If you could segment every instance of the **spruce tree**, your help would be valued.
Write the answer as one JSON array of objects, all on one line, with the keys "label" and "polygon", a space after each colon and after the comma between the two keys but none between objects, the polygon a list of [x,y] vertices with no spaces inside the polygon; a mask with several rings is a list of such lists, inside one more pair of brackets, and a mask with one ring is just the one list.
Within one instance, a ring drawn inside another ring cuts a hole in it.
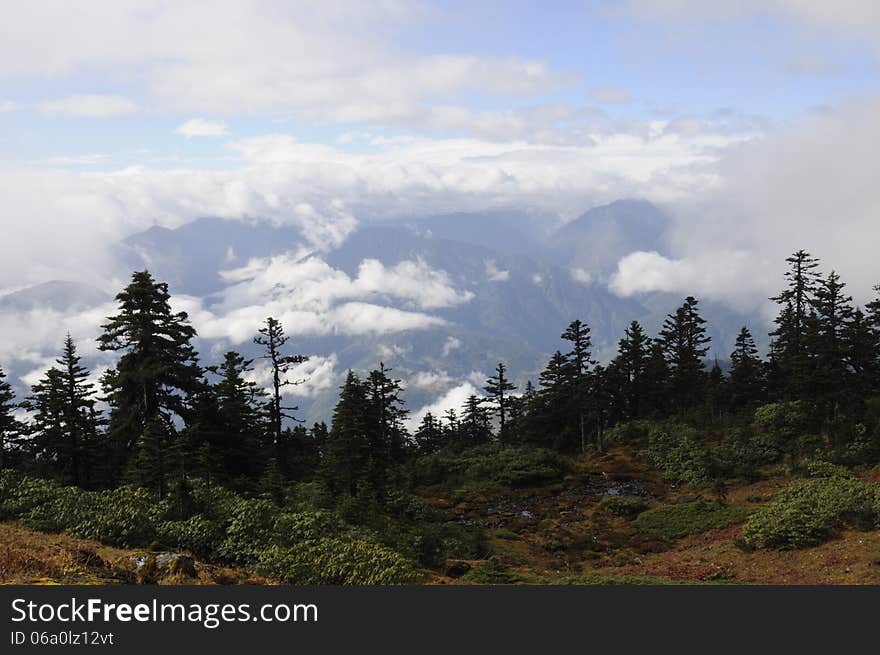
[{"label": "spruce tree", "polygon": [[651,354],[651,341],[647,336],[638,321],[632,321],[625,331],[624,336],[618,343],[618,353],[614,361],[620,380],[621,407],[624,418],[633,419],[641,417],[648,404],[645,397],[646,393],[646,372]]},{"label": "spruce tree", "polygon": [[705,381],[704,357],[708,351],[710,339],[706,334],[705,321],[698,313],[698,301],[693,297],[687,297],[683,305],[667,317],[660,334],[660,338],[669,371],[670,385],[674,404],[680,412],[692,406],[702,398]]},{"label": "spruce tree", "polygon": [[465,401],[459,426],[459,431],[463,444],[468,446],[486,443],[491,440],[492,436],[489,415],[483,404],[484,400],[472,394]]},{"label": "spruce tree", "polygon": [[216,400],[216,419],[219,433],[212,431],[207,435],[215,455],[221,458],[225,472],[231,479],[256,480],[263,473],[267,457],[278,457],[267,441],[265,402],[266,393],[254,382],[247,379],[252,369],[253,360],[246,359],[236,351],[228,351],[224,356],[223,363],[206,369],[220,378],[210,389]]},{"label": "spruce tree", "polygon": [[11,466],[11,452],[21,438],[21,426],[14,414],[16,406],[14,393],[12,387],[6,380],[6,373],[0,366],[0,471]]},{"label": "spruce tree", "polygon": [[726,393],[726,381],[721,368],[716,358],[706,378],[705,391],[706,405],[707,413],[710,419],[714,420],[721,416],[727,404]]},{"label": "spruce tree", "polygon": [[650,344],[649,352],[642,379],[642,399],[640,403],[640,410],[644,416],[665,416],[670,410],[669,384],[670,374],[662,341],[658,339],[653,339]]},{"label": "spruce tree", "polygon": [[570,387],[569,394],[572,403],[576,421],[576,428],[579,435],[581,452],[585,451],[586,438],[585,407],[587,388],[587,376],[591,363],[591,343],[590,328],[579,320],[574,320],[560,337],[571,343],[571,349],[566,355],[565,373]]},{"label": "spruce tree", "polygon": [[517,388],[506,376],[506,368],[503,363],[499,363],[495,370],[495,374],[486,380],[484,389],[488,395],[488,402],[491,402],[499,417],[499,441],[506,444],[509,440],[507,425],[507,417],[510,404],[510,397],[509,392],[513,391]]},{"label": "spruce tree", "polygon": [[444,435],[444,443],[449,444],[455,444],[459,443],[461,439],[460,430],[460,423],[458,414],[454,408],[449,408],[444,414],[441,423]]},{"label": "spruce tree", "polygon": [[853,312],[850,320],[846,325],[843,333],[844,345],[846,352],[845,359],[851,373],[850,380],[851,393],[856,399],[863,400],[880,391],[878,384],[880,380],[880,337],[880,331],[875,328],[869,315],[865,315],[860,308],[856,308]]},{"label": "spruce tree", "polygon": [[30,446],[33,453],[53,474],[65,483],[77,486],[89,486],[95,482],[98,429],[99,419],[95,408],[94,385],[88,381],[90,373],[80,362],[72,337],[68,334],[65,339],[62,355],[56,362],[59,367],[52,367],[32,388],[31,393],[22,406],[32,413],[32,418]]},{"label": "spruce tree", "polygon": [[358,492],[358,487],[365,475],[369,459],[369,440],[367,428],[369,409],[366,386],[351,369],[341,389],[339,399],[335,407],[332,421],[319,471],[320,477],[325,487],[334,495],[347,494],[354,497]]},{"label": "spruce tree", "polygon": [[743,326],[737,336],[734,349],[730,354],[731,365],[728,378],[729,404],[734,411],[753,407],[764,399],[764,367],[753,338],[747,327]]},{"label": "spruce tree", "polygon": [[821,412],[828,423],[829,429],[833,429],[833,422],[841,406],[847,399],[847,391],[850,380],[850,372],[847,366],[847,334],[849,325],[853,317],[852,298],[844,294],[845,285],[833,270],[816,288],[813,304],[814,311],[808,318],[805,330],[805,340],[810,361],[810,379],[807,388],[811,399],[818,403]]},{"label": "spruce tree", "polygon": [[598,364],[591,373],[589,381],[589,395],[591,403],[595,433],[595,445],[598,453],[604,453],[605,447],[604,433],[609,421],[612,397],[609,391],[609,374],[606,368]]},{"label": "spruce tree", "polygon": [[873,352],[866,357],[871,362],[866,367],[867,387],[872,394],[880,393],[880,285],[876,285],[873,290],[879,295],[865,305],[865,319],[866,329],[871,333],[866,339],[872,343],[868,347]]},{"label": "spruce tree", "polygon": [[444,431],[441,423],[431,412],[427,412],[422,419],[413,436],[419,455],[426,455],[434,453],[442,448],[444,444]]},{"label": "spruce tree", "polygon": [[803,250],[798,250],[785,260],[789,267],[785,274],[788,283],[785,289],[771,299],[781,307],[775,320],[776,328],[770,332],[771,340],[770,356],[771,364],[771,377],[770,382],[774,395],[783,399],[796,399],[802,396],[810,378],[810,366],[806,342],[807,325],[820,279],[816,269],[820,261]]},{"label": "spruce tree", "polygon": [[[163,477],[167,472],[165,450],[170,448],[177,435],[174,426],[175,417],[185,421],[190,418],[189,405],[190,396],[197,388],[201,373],[191,341],[196,334],[185,312],[172,312],[167,284],[155,281],[147,270],[133,273],[131,283],[116,296],[120,313],[108,318],[98,339],[100,350],[119,354],[118,363],[103,378],[104,393],[110,406],[108,435],[113,445],[117,472],[122,468],[133,451],[139,450],[138,459],[143,465],[144,457],[156,457],[162,460],[150,463],[149,467]],[[163,479],[152,485],[163,493],[167,486]],[[150,439],[150,444],[142,444],[138,443]]]},{"label": "spruce tree", "polygon": [[529,440],[536,444],[564,450],[572,450],[572,440],[577,437],[571,433],[570,409],[572,402],[568,382],[566,357],[557,350],[551,357],[544,370],[539,373],[539,382],[540,388],[533,399],[529,412]]},{"label": "spruce tree", "polygon": [[402,389],[401,380],[390,377],[391,369],[385,367],[384,363],[380,362],[380,367],[370,372],[367,382],[372,410],[374,442],[372,450],[377,457],[381,456],[385,460],[378,465],[385,469],[404,460],[407,439],[403,425],[408,413],[404,406],[401,396]]}]

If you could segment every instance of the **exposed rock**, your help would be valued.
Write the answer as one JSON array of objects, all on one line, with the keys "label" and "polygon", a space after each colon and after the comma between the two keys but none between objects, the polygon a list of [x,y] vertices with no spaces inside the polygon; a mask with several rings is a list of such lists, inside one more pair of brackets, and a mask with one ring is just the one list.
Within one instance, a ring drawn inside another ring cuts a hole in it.
[{"label": "exposed rock", "polygon": [[157,574],[180,575],[191,577],[196,577],[195,562],[191,556],[179,553],[169,552],[161,552],[129,557],[134,564],[139,577],[145,581],[155,578]]}]

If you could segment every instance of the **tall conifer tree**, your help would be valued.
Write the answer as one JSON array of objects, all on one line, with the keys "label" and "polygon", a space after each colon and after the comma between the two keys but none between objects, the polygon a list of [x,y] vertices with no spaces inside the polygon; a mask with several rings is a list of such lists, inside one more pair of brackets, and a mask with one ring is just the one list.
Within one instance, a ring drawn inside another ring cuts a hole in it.
[{"label": "tall conifer tree", "polygon": [[[165,477],[170,471],[166,452],[176,437],[175,418],[185,421],[190,418],[190,396],[197,389],[201,373],[191,341],[196,335],[186,312],[172,312],[167,284],[155,281],[147,270],[133,273],[131,283],[115,297],[119,305],[119,314],[109,317],[98,340],[100,350],[119,353],[118,363],[103,378],[104,391],[110,407],[108,435],[114,447],[116,469],[123,466],[131,453],[139,449],[139,466],[148,466],[158,478],[154,487],[163,494],[166,490]],[[145,463],[148,458],[156,458],[155,462]]]}]

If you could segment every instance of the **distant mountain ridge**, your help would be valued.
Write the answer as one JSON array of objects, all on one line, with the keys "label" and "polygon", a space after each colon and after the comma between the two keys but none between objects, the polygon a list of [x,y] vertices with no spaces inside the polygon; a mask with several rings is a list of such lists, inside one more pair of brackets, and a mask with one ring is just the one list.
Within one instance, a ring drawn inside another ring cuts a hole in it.
[{"label": "distant mountain ridge", "polygon": [[[682,299],[670,293],[621,298],[609,291],[606,283],[619,258],[635,250],[663,250],[667,216],[648,202],[627,200],[596,208],[544,235],[529,215],[514,213],[460,214],[363,223],[337,248],[314,255],[354,280],[364,259],[375,259],[388,269],[404,261],[415,261],[445,273],[454,289],[472,294],[469,301],[429,310],[445,323],[423,329],[376,334],[295,336],[296,351],[334,358],[337,377],[349,368],[366,371],[384,360],[402,380],[421,378],[422,384],[407,385],[407,402],[412,409],[428,404],[458,384],[475,383],[499,361],[508,362],[511,375],[520,385],[536,376],[554,350],[564,347],[559,336],[569,322],[578,317],[591,325],[595,357],[609,359],[630,320],[640,320],[652,334]],[[298,228],[207,217],[174,229],[155,227],[129,237],[120,243],[116,254],[121,271],[149,268],[156,278],[168,282],[172,293],[200,297],[208,308],[229,283],[220,272],[245,266],[251,259],[282,255],[308,244]],[[51,282],[0,298],[0,308],[18,312],[42,304],[75,309],[94,307],[110,299],[108,295],[75,283]],[[757,323],[716,303],[704,302],[702,306],[721,359],[730,351],[736,333],[744,322]],[[300,399],[301,412],[306,419],[329,418],[338,380],[315,396]],[[207,365],[225,345],[202,337],[198,346]],[[401,310],[413,310],[407,300],[383,296],[375,302]],[[250,357],[258,353],[248,340],[232,346]],[[423,382],[429,372],[439,381],[434,386]]]}]

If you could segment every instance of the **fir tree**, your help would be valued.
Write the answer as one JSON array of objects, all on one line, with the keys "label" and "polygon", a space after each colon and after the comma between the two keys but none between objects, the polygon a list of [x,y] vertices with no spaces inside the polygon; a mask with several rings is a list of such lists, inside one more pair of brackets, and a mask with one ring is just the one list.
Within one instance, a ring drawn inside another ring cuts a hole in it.
[{"label": "fir tree", "polygon": [[211,441],[212,451],[222,459],[224,471],[232,478],[255,479],[262,474],[267,456],[277,457],[278,452],[273,452],[266,438],[265,392],[254,382],[247,379],[252,369],[253,360],[245,359],[239,352],[229,351],[224,356],[223,364],[206,369],[220,378],[210,389],[216,401],[216,418],[219,434],[212,430],[206,437]]},{"label": "fir tree", "polygon": [[669,371],[671,391],[673,395],[673,404],[681,411],[695,404],[703,395],[703,386],[705,382],[704,358],[708,350],[709,338],[706,334],[705,321],[698,313],[698,301],[692,297],[688,297],[682,306],[677,309],[675,313],[668,316],[660,333],[660,338]]},{"label": "fir tree", "polygon": [[419,454],[424,455],[435,453],[443,447],[445,438],[443,427],[441,423],[431,412],[427,412],[422,419],[413,436]]},{"label": "fir tree", "polygon": [[770,357],[771,363],[771,384],[775,395],[783,398],[792,399],[800,397],[809,381],[810,375],[810,366],[806,348],[806,334],[808,321],[820,279],[815,269],[819,266],[819,261],[804,250],[799,250],[786,259],[789,268],[786,272],[787,287],[779,294],[770,299],[780,305],[780,310],[775,320],[776,328],[770,333],[771,339]]},{"label": "fir tree", "polygon": [[403,425],[408,413],[401,398],[402,389],[400,380],[389,377],[390,370],[380,361],[380,367],[372,371],[368,378],[369,395],[373,418],[372,431],[374,435],[372,451],[377,458],[377,467],[386,470],[391,466],[402,462],[405,454],[405,446],[407,439]]},{"label": "fir tree", "polygon": [[506,443],[509,439],[507,427],[507,418],[510,402],[510,397],[509,392],[514,391],[517,387],[505,376],[506,368],[503,363],[499,363],[495,370],[495,374],[486,380],[484,389],[489,396],[489,400],[493,405],[499,417],[499,439],[502,443]]},{"label": "fir tree", "polygon": [[670,405],[668,392],[670,375],[663,344],[660,339],[651,340],[648,357],[642,378],[642,400],[639,404],[642,414],[646,416],[662,416],[668,413]]},{"label": "fir tree", "polygon": [[[161,433],[161,440],[141,449],[144,452],[163,451],[176,436],[173,424],[175,416],[185,421],[190,418],[188,400],[197,387],[201,374],[191,342],[196,335],[185,312],[172,313],[167,284],[155,282],[148,271],[133,273],[131,283],[116,296],[120,313],[108,318],[98,339],[100,350],[121,354],[115,368],[104,375],[103,384],[110,411],[108,435],[114,445],[117,469],[144,438],[155,439]],[[155,486],[164,490],[166,485],[162,482]]]},{"label": "fir tree", "polygon": [[651,342],[638,322],[633,321],[625,330],[624,337],[618,342],[618,353],[614,361],[615,367],[619,373],[622,416],[627,419],[634,419],[642,416],[644,410],[646,390],[646,372],[651,354]]},{"label": "fir tree", "polygon": [[21,425],[13,414],[16,407],[14,393],[11,386],[6,380],[6,373],[0,366],[0,472],[11,465],[11,451],[17,444],[21,436]]},{"label": "fir tree", "polygon": [[570,387],[569,394],[573,405],[577,423],[577,429],[580,439],[580,451],[585,452],[586,437],[585,412],[585,398],[587,390],[587,376],[591,360],[591,343],[590,328],[579,320],[574,320],[560,337],[571,343],[571,349],[566,355],[565,373]]},{"label": "fir tree", "polygon": [[560,351],[556,351],[551,357],[543,371],[539,375],[540,388],[531,402],[528,414],[528,439],[537,444],[570,451],[572,440],[576,437],[571,434],[570,409],[572,402],[566,367],[566,358]]},{"label": "fir tree", "polygon": [[59,367],[53,367],[32,387],[31,394],[22,405],[32,413],[30,448],[33,454],[57,477],[66,483],[78,486],[88,486],[94,482],[99,420],[95,407],[94,385],[88,381],[89,371],[81,365],[73,339],[68,334],[64,343],[61,359],[55,360]]},{"label": "fir tree", "polygon": [[355,496],[367,469],[369,454],[369,439],[367,431],[368,409],[367,388],[354,372],[349,371],[333,414],[332,426],[328,434],[324,453],[319,471],[320,476],[324,484],[334,495],[343,494]]},{"label": "fir tree", "polygon": [[808,387],[810,395],[819,405],[831,429],[841,405],[845,400],[849,381],[847,336],[848,327],[853,317],[852,298],[844,294],[845,285],[833,270],[816,289],[813,303],[814,311],[808,318],[805,330],[805,340],[811,363],[811,374]]},{"label": "fir tree", "polygon": [[483,404],[483,400],[472,394],[466,399],[459,425],[459,431],[464,445],[474,445],[486,443],[492,439],[489,415]]},{"label": "fir tree", "polygon": [[852,313],[851,318],[844,328],[842,336],[844,341],[846,363],[851,374],[850,379],[851,394],[857,399],[864,399],[880,391],[878,384],[880,376],[880,360],[880,332],[872,324],[870,316],[866,316],[860,308],[856,308]]},{"label": "fir tree", "polygon": [[726,381],[724,377],[723,372],[716,358],[710,370],[706,379],[705,392],[707,413],[712,420],[717,419],[721,414],[723,409],[726,404],[725,393]]},{"label": "fir tree", "polygon": [[732,409],[737,410],[752,407],[760,402],[764,396],[764,369],[763,364],[758,355],[758,351],[753,338],[747,327],[743,326],[737,336],[734,349],[730,354],[731,365],[728,378],[729,402]]}]

